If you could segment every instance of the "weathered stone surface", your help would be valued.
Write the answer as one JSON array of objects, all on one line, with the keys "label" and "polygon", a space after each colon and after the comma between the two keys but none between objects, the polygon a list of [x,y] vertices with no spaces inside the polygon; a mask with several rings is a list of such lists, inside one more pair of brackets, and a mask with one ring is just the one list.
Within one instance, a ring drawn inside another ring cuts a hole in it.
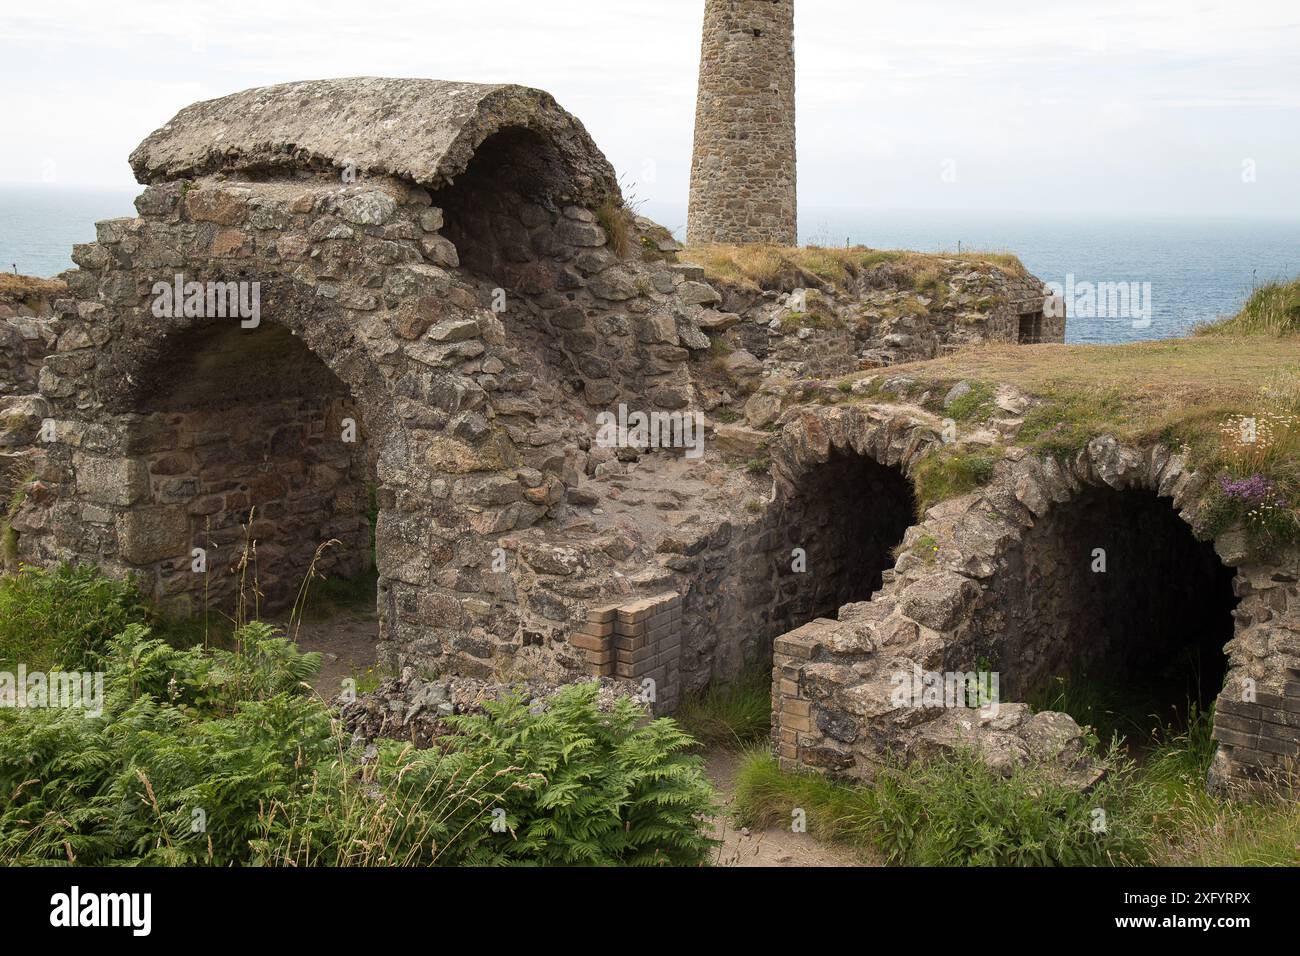
[{"label": "weathered stone surface", "polygon": [[[579,121],[558,107],[553,98],[541,91],[512,85],[485,85],[428,80],[365,77],[290,83],[259,88],[191,105],[150,136],[131,154],[132,167],[141,183],[159,183],[223,170],[282,169],[323,165],[370,176],[395,175],[434,189],[466,171],[480,142],[508,127],[531,128],[552,144],[564,163],[565,181],[550,184],[559,195],[592,204],[618,194],[616,176]],[[389,117],[383,136],[373,134],[376,117]]]},{"label": "weathered stone surface", "polygon": [[705,7],[687,235],[689,243],[769,243],[790,246],[797,243],[796,213],[794,3],[736,3],[731,0],[708,0]]}]

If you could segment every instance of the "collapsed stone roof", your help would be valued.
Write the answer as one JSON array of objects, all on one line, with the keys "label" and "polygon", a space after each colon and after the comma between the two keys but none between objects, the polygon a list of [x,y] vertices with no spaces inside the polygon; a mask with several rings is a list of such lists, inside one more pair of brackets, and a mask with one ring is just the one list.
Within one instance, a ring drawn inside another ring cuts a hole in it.
[{"label": "collapsed stone roof", "polygon": [[619,193],[615,172],[578,119],[562,109],[550,95],[540,90],[511,84],[488,85],[425,79],[357,77],[289,83],[253,89],[190,105],[149,136],[132,153],[129,160],[139,183],[154,184],[224,171],[258,173],[306,168],[354,168],[358,174],[396,176],[435,190],[449,184],[467,168],[479,146],[492,135],[506,129],[527,129],[538,135],[553,150],[566,182],[555,184],[564,199],[592,206]]}]

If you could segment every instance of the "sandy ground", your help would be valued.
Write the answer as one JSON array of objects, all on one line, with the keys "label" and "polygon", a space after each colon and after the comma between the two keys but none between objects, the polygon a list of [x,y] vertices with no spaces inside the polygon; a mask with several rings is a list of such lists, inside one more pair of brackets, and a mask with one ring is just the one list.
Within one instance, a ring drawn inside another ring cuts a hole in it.
[{"label": "sandy ground", "polygon": [[740,756],[731,751],[715,750],[705,754],[706,769],[724,804],[724,811],[715,819],[713,836],[723,842],[714,861],[716,866],[761,867],[859,867],[870,865],[846,848],[819,842],[810,834],[790,832],[789,827],[773,827],[753,831],[736,828],[727,811],[734,800],[734,784]]},{"label": "sandy ground", "polygon": [[378,638],[378,624],[374,610],[342,610],[327,616],[303,621],[298,634],[299,649],[305,652],[319,652],[322,656],[322,668],[313,685],[317,692],[328,701],[340,693],[343,679],[350,677],[359,680],[366,671],[375,664]]}]

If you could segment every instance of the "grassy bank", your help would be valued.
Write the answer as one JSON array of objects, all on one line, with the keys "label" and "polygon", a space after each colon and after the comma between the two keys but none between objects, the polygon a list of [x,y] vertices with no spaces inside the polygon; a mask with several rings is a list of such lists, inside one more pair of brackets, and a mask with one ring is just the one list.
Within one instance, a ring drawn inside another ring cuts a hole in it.
[{"label": "grassy bank", "polygon": [[1041,771],[1026,768],[1005,779],[971,757],[958,755],[921,766],[884,768],[873,784],[851,784],[808,773],[782,772],[768,753],[756,750],[747,757],[738,776],[735,804],[739,824],[756,827],[785,823],[795,808],[803,809],[812,834],[883,858],[890,865],[959,866],[1144,866],[1292,866],[1300,864],[1300,804],[1279,798],[1237,803],[1211,796],[1204,788],[1205,755],[1179,740],[1139,767],[1113,752],[1106,756],[1112,767],[1106,779],[1087,794],[1062,787]]},{"label": "grassy bank", "polygon": [[992,267],[1009,277],[1020,278],[1028,274],[1020,260],[1010,253],[989,252],[938,253],[932,254],[898,250],[880,250],[859,246],[840,248],[811,246],[785,247],[766,245],[698,245],[688,247],[680,253],[680,260],[702,266],[709,281],[736,286],[753,291],[767,290],[784,291],[826,284],[838,291],[848,291],[855,280],[874,270],[893,287],[937,295],[949,273]]},{"label": "grassy bank", "polygon": [[[1238,523],[1244,527],[1257,554],[1300,541],[1300,336],[1287,334],[1231,334],[1254,320],[1232,321],[1216,334],[1122,345],[994,345],[971,348],[949,357],[890,367],[886,376],[878,371],[862,375],[876,379],[867,390],[840,392],[841,401],[922,401],[935,414],[958,421],[958,438],[1001,417],[1014,431],[1004,440],[1049,457],[1072,457],[1094,438],[1106,434],[1132,444],[1162,443],[1211,479],[1202,488],[1202,535],[1213,536]],[[917,470],[918,496],[924,506],[974,489],[993,476],[991,448],[958,446],[944,448]],[[965,381],[977,395],[1009,385],[1029,401],[1019,417],[988,401],[958,416],[941,401],[954,384]],[[884,392],[883,378],[911,382],[900,392]]]}]

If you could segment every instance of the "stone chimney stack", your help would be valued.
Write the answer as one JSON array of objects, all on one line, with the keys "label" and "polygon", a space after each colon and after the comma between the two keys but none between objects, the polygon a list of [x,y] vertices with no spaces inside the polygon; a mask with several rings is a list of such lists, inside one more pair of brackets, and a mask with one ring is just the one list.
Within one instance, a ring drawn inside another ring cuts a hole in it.
[{"label": "stone chimney stack", "polygon": [[796,245],[797,241],[795,113],[795,67],[793,47],[794,0],[706,0],[696,119],[687,237],[690,243],[766,244]]}]

